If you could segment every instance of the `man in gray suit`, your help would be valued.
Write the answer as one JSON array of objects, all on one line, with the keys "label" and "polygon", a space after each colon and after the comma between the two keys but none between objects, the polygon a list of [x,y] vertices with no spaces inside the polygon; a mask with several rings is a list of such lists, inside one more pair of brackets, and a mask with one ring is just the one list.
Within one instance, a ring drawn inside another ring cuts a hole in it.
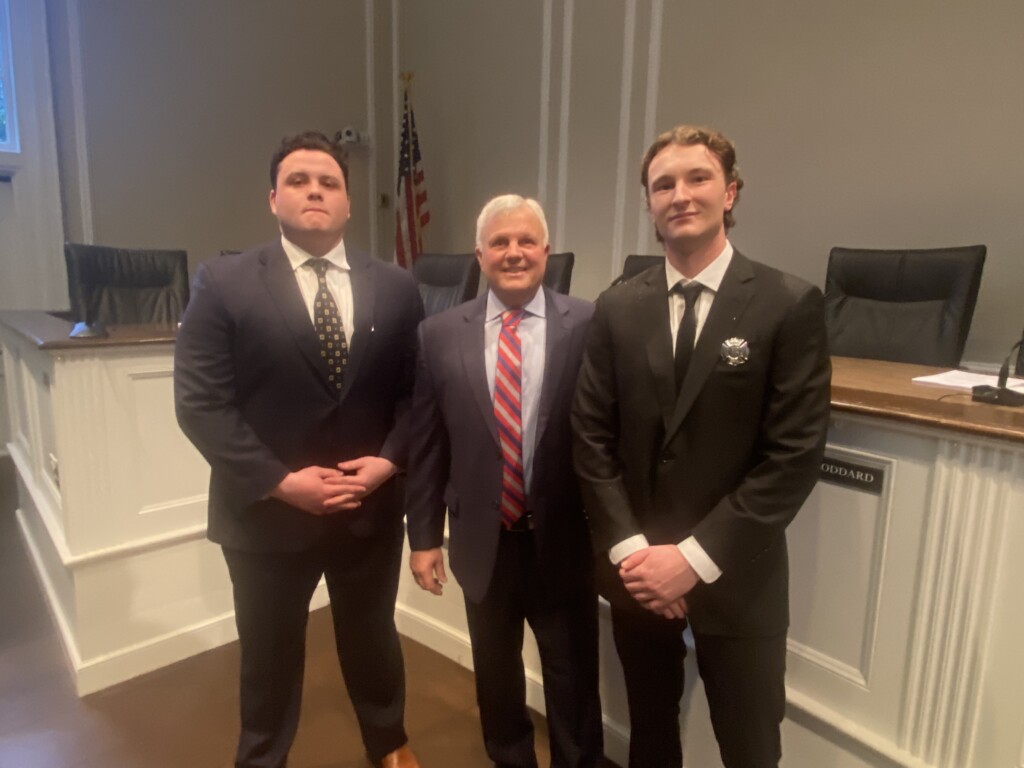
[{"label": "man in gray suit", "polygon": [[446,507],[449,514],[451,567],[464,592],[484,737],[488,754],[499,767],[535,768],[532,726],[526,708],[522,645],[525,619],[531,625],[540,651],[553,766],[595,766],[601,762],[602,740],[598,686],[597,619],[589,537],[571,461],[570,408],[592,304],[541,288],[549,249],[546,219],[537,201],[506,194],[489,201],[478,218],[476,255],[490,288],[484,296],[424,320],[419,329],[419,351],[412,411],[407,515],[413,575],[421,588],[439,595],[447,579],[442,554]]}]

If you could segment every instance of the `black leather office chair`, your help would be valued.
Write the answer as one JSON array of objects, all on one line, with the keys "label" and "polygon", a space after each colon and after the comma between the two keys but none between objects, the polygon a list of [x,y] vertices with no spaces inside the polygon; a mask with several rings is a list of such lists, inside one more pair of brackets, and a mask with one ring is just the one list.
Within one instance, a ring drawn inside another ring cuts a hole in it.
[{"label": "black leather office chair", "polygon": [[545,286],[561,294],[569,294],[571,279],[574,263],[574,253],[570,252],[549,254],[543,281]]},{"label": "black leather office chair", "polygon": [[179,321],[189,298],[187,255],[184,250],[145,250],[65,243],[65,253],[71,311],[74,319],[91,324],[128,324],[151,323],[173,324]]},{"label": "black leather office chair", "polygon": [[832,248],[828,262],[825,296],[830,349],[834,355],[950,367],[959,365],[973,316],[986,252],[986,245],[916,250],[879,250]]},{"label": "black leather office chair", "polygon": [[424,253],[419,255],[414,263],[412,272],[417,283],[427,316],[431,315],[474,298],[477,292],[480,275],[480,269],[475,254],[450,254]]},{"label": "black leather office chair", "polygon": [[664,255],[637,255],[633,254],[626,257],[623,267],[623,271],[621,275],[613,281],[612,285],[618,284],[634,277],[650,268],[664,263]]}]

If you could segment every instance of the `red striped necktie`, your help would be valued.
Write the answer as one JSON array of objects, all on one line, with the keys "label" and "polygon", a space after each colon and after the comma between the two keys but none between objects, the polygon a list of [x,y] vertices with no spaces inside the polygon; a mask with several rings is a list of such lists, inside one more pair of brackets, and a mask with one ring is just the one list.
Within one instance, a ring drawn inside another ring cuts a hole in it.
[{"label": "red striped necktie", "polygon": [[494,411],[497,422],[503,460],[503,475],[500,508],[503,525],[511,527],[525,512],[525,487],[522,448],[522,411],[521,407],[522,359],[518,326],[524,315],[524,309],[504,311],[501,318],[502,325],[499,336],[494,394]]}]

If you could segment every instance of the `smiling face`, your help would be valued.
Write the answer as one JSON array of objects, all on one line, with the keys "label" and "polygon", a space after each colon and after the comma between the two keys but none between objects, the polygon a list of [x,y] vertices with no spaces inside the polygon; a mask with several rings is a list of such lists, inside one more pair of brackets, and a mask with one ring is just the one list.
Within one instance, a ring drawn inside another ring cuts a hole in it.
[{"label": "smiling face", "polygon": [[721,161],[705,144],[670,144],[653,157],[647,172],[647,195],[651,218],[669,254],[688,255],[701,252],[719,253],[725,246],[726,237],[725,214],[733,208],[738,186],[734,181],[727,184]]},{"label": "smiling face", "polygon": [[501,211],[492,216],[483,227],[476,254],[481,269],[492,291],[506,306],[520,308],[529,302],[535,295],[543,279],[549,250],[541,223],[535,213],[525,205],[520,207]]},{"label": "smiling face", "polygon": [[275,188],[270,191],[270,208],[279,221],[281,230],[287,239],[314,256],[322,256],[341,240],[350,215],[349,200],[344,176],[338,162],[325,151],[298,148],[282,159],[278,168]]}]

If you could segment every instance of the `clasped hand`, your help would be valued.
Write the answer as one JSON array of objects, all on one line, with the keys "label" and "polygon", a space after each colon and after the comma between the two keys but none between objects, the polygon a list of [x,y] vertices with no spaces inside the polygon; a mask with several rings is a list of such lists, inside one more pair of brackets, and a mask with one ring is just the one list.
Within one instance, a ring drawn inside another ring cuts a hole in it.
[{"label": "clasped hand", "polygon": [[632,554],[619,563],[619,574],[627,590],[647,609],[666,618],[685,618],[688,610],[684,596],[698,583],[699,577],[676,545],[659,545],[645,548]]},{"label": "clasped hand", "polygon": [[312,466],[290,473],[274,488],[270,495],[310,514],[317,515],[331,514],[358,508],[364,498],[375,490],[396,472],[394,463],[380,457],[368,456],[341,463],[335,468]]}]

